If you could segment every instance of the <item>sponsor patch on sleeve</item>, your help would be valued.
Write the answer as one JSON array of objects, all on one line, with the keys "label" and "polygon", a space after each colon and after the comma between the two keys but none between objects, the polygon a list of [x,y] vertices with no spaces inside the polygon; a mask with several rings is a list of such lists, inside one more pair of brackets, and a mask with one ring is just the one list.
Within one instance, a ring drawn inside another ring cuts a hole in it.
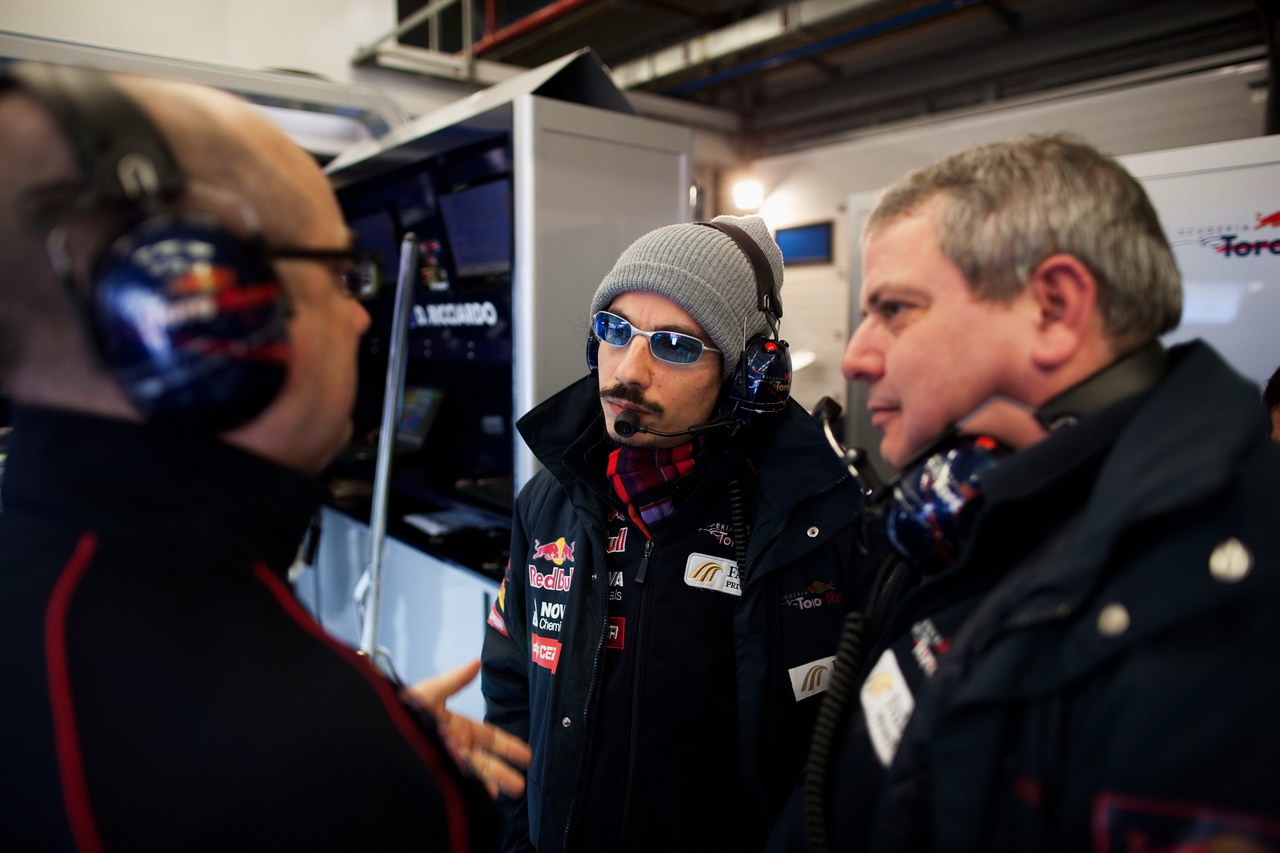
[{"label": "sponsor patch on sleeve", "polygon": [[690,554],[687,560],[684,576],[685,583],[692,587],[712,590],[740,597],[742,593],[736,561],[695,552]]},{"label": "sponsor patch on sleeve", "polygon": [[798,702],[809,697],[823,693],[828,690],[836,659],[834,655],[818,659],[792,668],[788,670],[795,699]]},{"label": "sponsor patch on sleeve", "polygon": [[886,768],[891,764],[903,732],[914,709],[914,699],[892,650],[885,650],[861,687],[860,698],[867,724],[868,733],[878,758]]},{"label": "sponsor patch on sleeve", "polygon": [[504,620],[505,604],[505,597],[508,587],[508,582],[505,577],[500,585],[498,593],[486,620],[489,625],[506,637],[510,636]]},{"label": "sponsor patch on sleeve", "polygon": [[1263,853],[1280,849],[1280,821],[1266,816],[1235,811],[1204,803],[1145,798],[1105,791],[1095,797],[1093,806],[1094,850],[1098,853],[1127,853],[1134,850],[1149,851],[1176,851],[1180,853],[1208,853],[1212,851],[1233,851],[1237,853]]}]

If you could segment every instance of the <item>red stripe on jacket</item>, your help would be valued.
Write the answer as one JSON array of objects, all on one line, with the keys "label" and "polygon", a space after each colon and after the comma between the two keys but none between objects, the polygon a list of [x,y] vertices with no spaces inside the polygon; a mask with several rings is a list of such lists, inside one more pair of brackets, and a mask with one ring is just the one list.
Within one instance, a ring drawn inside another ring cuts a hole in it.
[{"label": "red stripe on jacket", "polygon": [[467,821],[462,794],[441,763],[441,755],[420,732],[399,700],[392,686],[350,649],[332,638],[303,610],[284,583],[260,562],[254,565],[254,573],[275,598],[287,615],[315,638],[333,650],[349,664],[371,685],[397,729],[426,765],[446,804],[449,835],[449,850],[459,853],[469,850]]},{"label": "red stripe on jacket", "polygon": [[65,807],[74,840],[78,850],[95,853],[103,848],[90,803],[79,741],[68,665],[65,629],[67,613],[72,598],[94,555],[97,545],[97,535],[87,531],[80,538],[69,560],[60,573],[50,597],[45,616],[45,653],[57,759]]}]

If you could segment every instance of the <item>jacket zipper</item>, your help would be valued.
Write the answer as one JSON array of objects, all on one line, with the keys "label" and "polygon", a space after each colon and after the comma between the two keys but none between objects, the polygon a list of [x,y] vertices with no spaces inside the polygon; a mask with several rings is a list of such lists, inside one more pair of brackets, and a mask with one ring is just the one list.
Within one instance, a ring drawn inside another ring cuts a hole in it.
[{"label": "jacket zipper", "polygon": [[[646,588],[641,587],[640,616],[638,629],[636,633],[635,662],[632,686],[632,701],[627,778],[624,790],[624,809],[620,826],[622,833],[620,838],[625,838],[628,824],[636,759],[638,735],[638,723],[640,716],[640,679],[642,668],[642,637],[646,636],[647,612],[649,599]],[[637,583],[642,583],[654,546],[654,540],[647,540],[644,554],[640,569],[637,575]]]},{"label": "jacket zipper", "polygon": [[644,582],[651,555],[654,547],[654,540],[648,538],[645,544],[644,555],[635,579],[636,584],[643,584]]},{"label": "jacket zipper", "polygon": [[601,611],[602,617],[586,699],[582,707],[580,723],[582,730],[580,738],[580,756],[575,771],[573,791],[567,812],[563,834],[561,850],[567,852],[571,829],[573,824],[587,757],[590,738],[589,715],[595,691],[598,685],[600,672],[608,629],[608,595],[609,591],[607,563],[601,554],[597,554],[597,564],[604,573],[604,580],[601,584]]}]

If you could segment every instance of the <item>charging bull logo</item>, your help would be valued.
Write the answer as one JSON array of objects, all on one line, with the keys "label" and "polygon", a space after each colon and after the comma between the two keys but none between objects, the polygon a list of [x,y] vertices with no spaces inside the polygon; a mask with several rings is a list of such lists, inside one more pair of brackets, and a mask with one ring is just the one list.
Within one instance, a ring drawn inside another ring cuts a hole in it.
[{"label": "charging bull logo", "polygon": [[561,537],[555,541],[544,545],[535,538],[535,547],[531,556],[532,560],[543,559],[550,560],[555,566],[560,566],[567,562],[573,563],[574,557],[574,550],[576,543],[566,543],[565,538]]},{"label": "charging bull logo", "polygon": [[1255,227],[1255,231],[1267,227],[1280,227],[1280,211],[1276,211],[1269,215],[1264,217],[1260,212],[1256,214],[1257,225]]}]

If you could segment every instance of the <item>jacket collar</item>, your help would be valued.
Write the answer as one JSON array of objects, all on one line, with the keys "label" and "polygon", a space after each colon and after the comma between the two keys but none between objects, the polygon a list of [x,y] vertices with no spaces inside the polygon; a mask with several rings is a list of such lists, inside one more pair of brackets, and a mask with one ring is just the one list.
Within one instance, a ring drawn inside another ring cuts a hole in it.
[{"label": "jacket collar", "polygon": [[[837,457],[827,446],[820,429],[795,401],[791,400],[784,415],[773,427],[759,453],[752,454],[760,479],[770,485],[762,497],[762,504],[784,514],[801,498],[834,486],[848,477]],[[532,409],[517,422],[517,429],[540,462],[559,480],[567,484],[576,478],[565,461],[566,452],[597,443],[603,436],[603,416],[599,400],[597,376],[593,373],[577,381]]]},{"label": "jacket collar", "polygon": [[[1170,350],[1170,370],[1162,382],[1148,394],[1122,401],[1013,459],[1032,462],[1037,453],[1060,457],[1071,442],[1095,441],[1091,457],[1085,452],[1078,461],[1079,499],[1073,502],[1053,493],[1065,482],[1051,477],[1023,496],[1014,489],[1001,497],[1016,509],[1018,500],[1046,500],[1058,514],[1065,512],[1077,534],[1063,537],[1061,529],[1045,535],[1058,535],[1058,544],[1035,557],[1031,570],[1010,578],[987,599],[1003,602],[978,645],[986,649],[1008,631],[1070,619],[1087,608],[1097,609],[1105,603],[1097,594],[1103,583],[1114,583],[1112,592],[1145,609],[1143,618],[1118,642],[1100,643],[1091,619],[1078,620],[1079,629],[1056,645],[1058,660],[1053,668],[1010,662],[1024,651],[1019,644],[996,644],[990,654],[1006,655],[1005,666],[989,666],[963,690],[968,699],[1018,692],[1033,692],[1072,677],[1187,614],[1217,605],[1224,597],[1247,594],[1245,585],[1210,583],[1207,571],[1189,575],[1177,571],[1186,554],[1154,556],[1136,570],[1157,572],[1162,595],[1150,596],[1152,578],[1140,573],[1111,578],[1103,574],[1122,535],[1147,520],[1204,506],[1239,476],[1245,458],[1266,441],[1263,416],[1254,387],[1231,370],[1212,348],[1198,342]],[[1151,542],[1152,554],[1186,546],[1186,540]],[[1005,516],[985,539],[999,539],[1010,523]]]},{"label": "jacket collar", "polygon": [[[759,499],[753,540],[768,538],[775,529],[784,524],[797,503],[804,498],[831,490],[848,478],[848,474],[828,446],[819,427],[794,400],[789,400],[786,412],[772,427],[768,436],[758,436],[759,452],[750,454],[760,482],[766,485],[758,490]],[[517,422],[517,429],[544,467],[574,494],[571,484],[585,480],[596,493],[594,480],[578,476],[570,459],[581,457],[604,438],[603,418],[598,393],[598,380],[594,372],[577,381],[532,409]]]},{"label": "jacket collar", "polygon": [[314,480],[210,438],[54,409],[16,408],[4,481],[5,511],[35,513],[110,534],[151,537],[159,544],[202,542],[209,547],[225,547],[265,561],[274,571],[284,571],[293,560],[301,537],[326,491]]}]

